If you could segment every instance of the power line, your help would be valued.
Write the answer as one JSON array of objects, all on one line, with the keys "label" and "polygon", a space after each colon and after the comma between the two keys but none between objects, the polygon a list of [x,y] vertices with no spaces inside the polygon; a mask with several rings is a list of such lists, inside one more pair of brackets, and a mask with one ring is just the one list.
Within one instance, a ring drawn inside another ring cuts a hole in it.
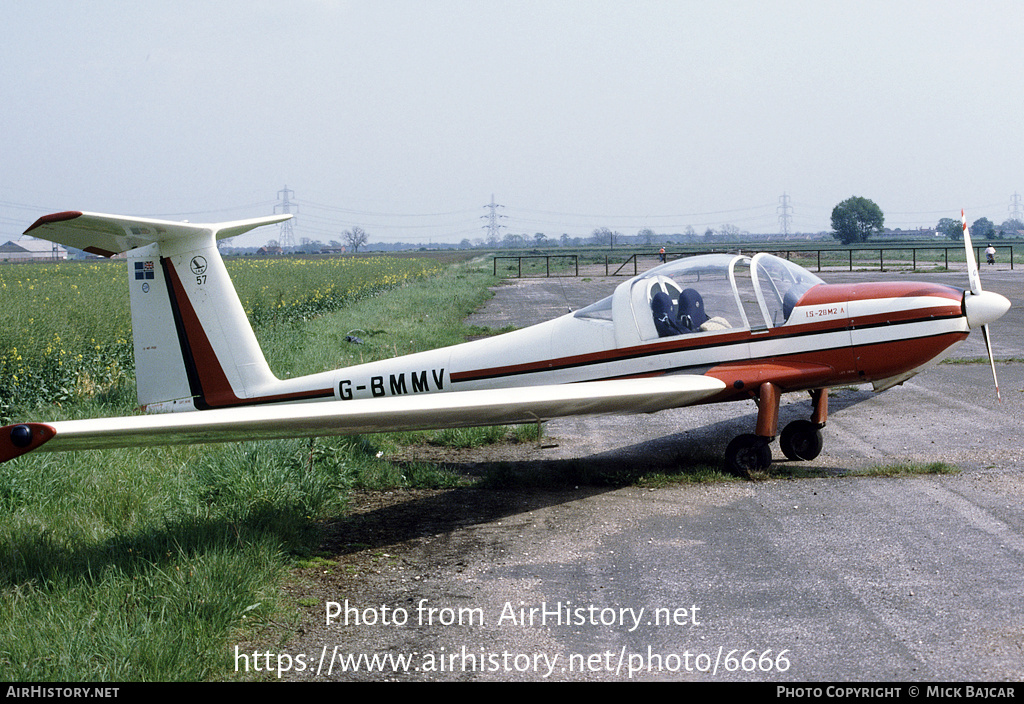
[{"label": "power line", "polygon": [[365,211],[355,210],[338,206],[331,206],[304,200],[307,205],[316,207],[325,210],[352,215],[359,215],[371,217],[386,217],[390,218],[407,217],[439,217],[457,215],[464,215],[476,211],[467,209],[455,211],[432,213],[394,213]]},{"label": "power line", "polygon": [[670,218],[675,219],[701,217],[705,217],[717,215],[725,215],[756,210],[764,210],[772,206],[768,205],[760,205],[726,210],[670,214],[618,215],[607,215],[580,213],[570,213],[546,210],[520,208],[521,212],[571,217],[586,218],[597,221],[602,220],[620,219],[624,218],[633,220],[648,219],[661,219]]}]

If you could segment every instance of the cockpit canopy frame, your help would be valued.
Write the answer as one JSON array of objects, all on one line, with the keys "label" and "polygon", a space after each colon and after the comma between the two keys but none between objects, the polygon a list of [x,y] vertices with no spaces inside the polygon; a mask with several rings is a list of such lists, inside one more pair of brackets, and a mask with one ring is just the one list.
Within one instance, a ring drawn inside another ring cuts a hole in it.
[{"label": "cockpit canopy frame", "polygon": [[808,270],[785,259],[766,253],[750,256],[731,254],[711,254],[682,258],[656,267],[619,285],[612,295],[576,312],[575,317],[613,325],[617,344],[621,347],[663,337],[682,335],[711,335],[746,329],[756,331],[785,325],[799,300],[808,289],[825,282]]}]

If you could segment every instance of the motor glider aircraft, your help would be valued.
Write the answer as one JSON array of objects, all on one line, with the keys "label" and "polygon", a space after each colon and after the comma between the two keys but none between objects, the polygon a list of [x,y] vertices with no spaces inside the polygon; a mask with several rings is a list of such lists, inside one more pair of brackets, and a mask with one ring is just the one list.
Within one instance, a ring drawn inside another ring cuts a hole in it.
[{"label": "motor glider aircraft", "polygon": [[754,432],[734,438],[726,450],[725,468],[738,474],[769,467],[782,393],[810,393],[812,415],[786,425],[779,438],[782,452],[792,460],[811,460],[821,452],[829,386],[870,383],[879,391],[903,382],[981,327],[991,356],[987,325],[1009,310],[1007,298],[982,289],[966,223],[962,216],[971,289],[913,281],[830,285],[806,269],[769,253],[700,255],[671,261],[623,282],[607,298],[548,322],[486,339],[295,378],[277,379],[269,368],[218,251],[216,241],[289,218],[285,215],[215,224],[196,224],[72,211],[43,216],[25,233],[107,257],[127,252],[138,402],[150,415],[53,422],[26,422],[0,427],[0,462],[34,451],[54,451],[222,441],[324,436],[386,431],[538,422],[570,415],[644,413],[691,405],[753,399],[758,409]]}]

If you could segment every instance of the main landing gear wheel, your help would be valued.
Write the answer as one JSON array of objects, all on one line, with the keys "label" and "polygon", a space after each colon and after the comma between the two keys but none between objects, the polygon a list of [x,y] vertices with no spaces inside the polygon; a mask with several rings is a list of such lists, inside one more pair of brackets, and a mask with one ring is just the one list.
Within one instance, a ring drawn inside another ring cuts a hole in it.
[{"label": "main landing gear wheel", "polygon": [[752,434],[744,434],[733,439],[728,445],[725,455],[725,468],[729,473],[739,476],[746,476],[752,472],[765,470],[770,466],[772,458],[768,439]]},{"label": "main landing gear wheel", "polygon": [[780,437],[780,447],[787,458],[794,461],[805,461],[815,459],[820,453],[823,447],[823,440],[820,428],[810,421],[801,419],[789,423],[783,430]]}]

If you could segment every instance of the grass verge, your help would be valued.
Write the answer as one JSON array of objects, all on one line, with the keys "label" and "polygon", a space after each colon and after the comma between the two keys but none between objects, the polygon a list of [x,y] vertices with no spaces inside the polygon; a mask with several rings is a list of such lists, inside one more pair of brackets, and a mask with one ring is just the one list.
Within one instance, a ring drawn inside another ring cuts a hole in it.
[{"label": "grass verge", "polygon": [[961,471],[958,467],[941,462],[933,462],[931,463],[901,463],[889,465],[877,465],[860,470],[851,471],[848,475],[854,476],[895,477],[938,474],[943,475],[957,474]]},{"label": "grass verge", "polygon": [[[29,454],[0,467],[0,681],[194,681],[232,678],[231,643],[257,636],[263,624],[279,619],[278,584],[291,563],[309,557],[318,541],[322,523],[344,514],[349,488],[453,486],[459,479],[433,465],[396,466],[377,458],[382,446],[396,439],[369,436],[310,441],[256,442],[54,454]],[[280,376],[294,376],[461,341],[467,332],[461,321],[488,297],[492,276],[467,265],[452,265],[428,280],[410,280],[378,296],[359,298],[334,311],[304,321],[301,316],[270,316],[256,329],[273,368]],[[19,418],[55,420],[132,413],[135,389],[124,383],[92,394],[63,399],[60,406],[38,403],[11,408]],[[360,346],[343,340],[352,328],[375,331]],[[482,430],[443,442],[483,442],[491,431]]]}]

